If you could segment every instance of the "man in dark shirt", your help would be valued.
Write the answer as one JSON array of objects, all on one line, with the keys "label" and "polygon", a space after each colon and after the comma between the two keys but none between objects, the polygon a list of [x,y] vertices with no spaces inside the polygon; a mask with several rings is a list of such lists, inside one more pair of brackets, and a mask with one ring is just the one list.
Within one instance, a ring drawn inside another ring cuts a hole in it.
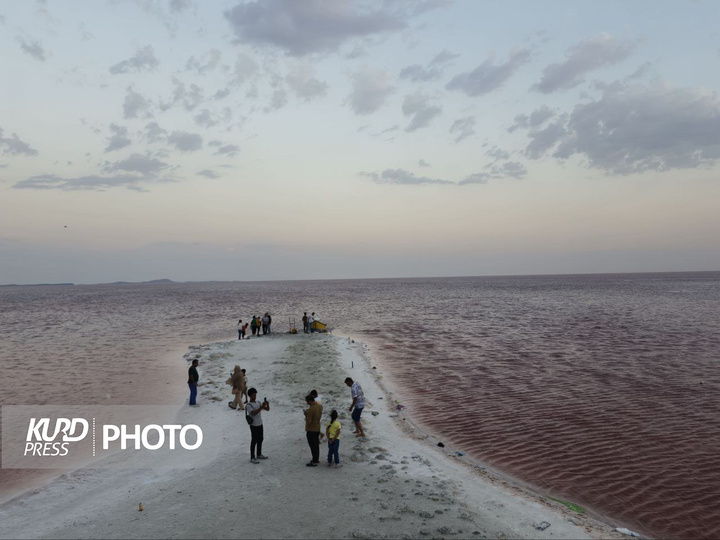
[{"label": "man in dark shirt", "polygon": [[196,406],[197,386],[199,379],[199,375],[197,369],[198,364],[198,360],[194,359],[191,366],[188,371],[189,375],[188,379],[188,383],[190,390],[190,395],[189,406]]}]

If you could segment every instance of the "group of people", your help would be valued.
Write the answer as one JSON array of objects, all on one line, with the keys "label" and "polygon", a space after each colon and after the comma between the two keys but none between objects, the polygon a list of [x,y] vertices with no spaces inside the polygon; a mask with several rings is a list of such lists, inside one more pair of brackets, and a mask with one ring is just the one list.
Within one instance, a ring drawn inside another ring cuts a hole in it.
[{"label": "group of people", "polygon": [[313,325],[314,320],[315,322],[315,312],[313,312],[308,316],[307,312],[305,312],[302,318],[303,324],[303,329],[304,333],[309,333],[314,332]]},{"label": "group of people", "polygon": [[[312,467],[318,466],[320,462],[320,442],[323,437],[328,441],[327,465],[340,467],[339,451],[341,424],[338,420],[338,412],[333,409],[326,424],[324,434],[321,430],[323,408],[316,390],[311,390],[305,399],[307,406],[304,410],[306,438],[311,452],[311,459],[305,466]],[[248,421],[251,430],[250,459],[252,463],[257,464],[262,459],[268,459],[262,452],[262,444],[264,437],[261,411],[270,411],[270,405],[266,397],[262,402],[257,401],[257,391],[252,388],[248,390],[249,400],[246,405],[245,414],[250,417]],[[348,409],[355,426],[354,434],[360,437],[366,437],[361,422],[362,412],[365,406],[365,399],[361,386],[351,378],[347,377],[344,382],[351,389],[352,403]]]},{"label": "group of people", "polygon": [[[246,370],[236,365],[226,383],[232,386],[233,401],[228,403],[229,408],[244,410],[251,434],[250,449],[250,460],[254,465],[267,458],[262,452],[262,445],[264,438],[262,411],[270,412],[270,405],[266,397],[261,403],[257,398],[257,389],[248,388]],[[320,440],[325,436],[328,446],[327,465],[340,467],[339,452],[339,443],[341,428],[336,409],[330,412],[329,420],[326,424],[324,434],[321,431],[323,408],[316,390],[311,390],[305,398],[307,408],[303,410],[306,435],[311,454],[311,459],[306,465],[310,467],[318,466],[320,459]],[[365,404],[364,394],[360,385],[348,376],[344,381],[351,391],[352,402],[348,410],[354,423],[355,428],[354,433],[359,437],[366,437],[360,420]],[[188,383],[190,390],[190,406],[197,406],[196,400],[199,375],[197,370],[198,360],[194,359],[188,371]]]},{"label": "group of people", "polygon": [[253,315],[250,323],[243,323],[242,319],[239,320],[237,325],[238,335],[238,340],[247,339],[247,328],[250,327],[252,337],[253,336],[259,336],[271,333],[271,328],[272,318],[270,314],[266,312],[264,316],[261,317]]}]

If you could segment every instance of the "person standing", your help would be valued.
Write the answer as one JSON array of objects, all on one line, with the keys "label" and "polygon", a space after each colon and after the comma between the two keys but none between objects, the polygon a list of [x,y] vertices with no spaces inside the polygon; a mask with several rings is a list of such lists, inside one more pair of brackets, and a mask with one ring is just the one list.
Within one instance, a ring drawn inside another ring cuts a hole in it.
[{"label": "person standing", "polygon": [[243,337],[243,325],[242,320],[239,320],[237,330],[238,328],[238,340],[241,340]]},{"label": "person standing", "polygon": [[256,316],[253,316],[251,322],[251,330],[252,336],[255,336],[256,335],[257,327],[257,320]]},{"label": "person standing", "polygon": [[308,328],[311,333],[314,331],[312,327],[314,321],[314,317],[315,313],[313,312],[308,318]]},{"label": "person standing", "polygon": [[268,459],[262,453],[262,444],[264,439],[263,424],[261,414],[262,410],[269,411],[270,407],[269,403],[266,398],[261,404],[257,399],[257,392],[255,388],[248,389],[249,401],[246,407],[246,415],[252,417],[252,423],[248,423],[251,431],[250,460],[252,464],[258,464],[260,460]]},{"label": "person standing", "polygon": [[320,425],[322,414],[322,405],[316,402],[314,396],[310,394],[306,396],[306,401],[308,408],[305,412],[305,428],[307,440],[311,451],[311,460],[306,466],[317,466],[319,463],[319,442],[321,429]]},{"label": "person standing", "polygon": [[334,457],[336,467],[340,467],[339,456],[339,439],[341,428],[341,423],[337,420],[338,414],[336,410],[331,410],[330,419],[326,427],[326,434],[328,445],[328,453],[327,457],[328,467],[332,466],[332,461]]},{"label": "person standing", "polygon": [[365,436],[360,419],[362,412],[365,406],[365,400],[363,391],[360,385],[356,382],[354,382],[352,378],[349,377],[344,380],[346,385],[351,388],[351,395],[353,400],[349,410],[352,414],[351,416],[356,428],[354,432],[358,437],[365,437]]},{"label": "person standing", "polygon": [[245,339],[247,338],[246,334],[248,326],[248,323],[245,323],[242,327],[242,338]]},{"label": "person standing", "polygon": [[262,334],[265,335],[267,334],[268,327],[267,329],[268,321],[268,314],[266,313],[262,318],[261,320]]},{"label": "person standing", "polygon": [[234,400],[228,403],[228,406],[233,409],[238,409],[242,410],[245,408],[242,402],[242,398],[246,393],[246,389],[245,376],[239,365],[236,365],[232,374],[231,373],[232,392],[234,396]]},{"label": "person standing", "polygon": [[199,375],[197,369],[198,363],[199,365],[198,359],[194,359],[188,371],[188,382],[190,393],[189,406],[196,406],[197,387],[199,379]]},{"label": "person standing", "polygon": [[305,333],[309,333],[308,324],[308,319],[307,312],[304,312],[304,314],[302,318],[303,326],[303,332]]},{"label": "person standing", "polygon": [[267,323],[267,333],[270,334],[271,332],[271,328],[272,318],[270,314],[268,313],[266,313],[268,322]]}]

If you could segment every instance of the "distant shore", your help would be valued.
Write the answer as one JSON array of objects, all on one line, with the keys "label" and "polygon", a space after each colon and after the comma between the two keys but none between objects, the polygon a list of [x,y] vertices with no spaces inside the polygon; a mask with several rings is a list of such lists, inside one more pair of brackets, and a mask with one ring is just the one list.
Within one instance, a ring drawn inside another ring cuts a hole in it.
[{"label": "distant shore", "polygon": [[[381,373],[374,369],[367,348],[361,343],[328,335],[280,334],[240,341],[231,341],[191,348],[185,359],[199,358],[201,377],[197,408],[178,404],[178,422],[204,425],[223,423],[222,450],[210,461],[166,469],[82,469],[67,474],[40,488],[0,505],[1,538],[113,538],[200,537],[323,538],[622,538],[608,525],[526,491],[458,458],[449,448],[438,448],[411,427],[380,385]],[[304,395],[317,388],[324,409],[323,426],[331,409],[339,411],[342,425],[340,453],[343,469],[325,467],[325,445],[321,445],[321,467],[305,467],[310,456],[303,428]],[[249,430],[241,413],[226,406],[232,396],[224,381],[236,363],[247,370],[249,383],[271,402],[271,411],[263,414],[265,437],[263,451],[270,459],[254,465],[249,460]],[[368,401],[363,417],[368,439],[355,438],[347,409],[350,403],[349,389],[342,383],[347,375],[361,383]],[[168,465],[174,459],[168,450]]]}]

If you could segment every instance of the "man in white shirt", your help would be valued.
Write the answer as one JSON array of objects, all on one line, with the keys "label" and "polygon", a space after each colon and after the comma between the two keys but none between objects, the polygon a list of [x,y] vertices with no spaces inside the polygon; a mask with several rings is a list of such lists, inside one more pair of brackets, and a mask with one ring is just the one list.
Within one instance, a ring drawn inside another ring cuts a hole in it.
[{"label": "man in white shirt", "polygon": [[262,444],[264,436],[261,414],[262,410],[269,411],[270,409],[269,403],[266,399],[261,403],[256,399],[257,393],[255,387],[248,390],[249,401],[246,406],[246,415],[251,417],[252,421],[249,425],[251,432],[251,443],[250,447],[251,457],[251,462],[256,465],[262,459],[268,459],[262,453]]},{"label": "man in white shirt", "polygon": [[354,422],[356,428],[354,432],[358,437],[365,437],[365,436],[360,419],[362,412],[365,406],[365,400],[363,391],[360,385],[356,382],[354,382],[352,378],[349,377],[344,380],[346,385],[351,388],[351,395],[353,400],[349,410],[352,414],[351,416]]}]

